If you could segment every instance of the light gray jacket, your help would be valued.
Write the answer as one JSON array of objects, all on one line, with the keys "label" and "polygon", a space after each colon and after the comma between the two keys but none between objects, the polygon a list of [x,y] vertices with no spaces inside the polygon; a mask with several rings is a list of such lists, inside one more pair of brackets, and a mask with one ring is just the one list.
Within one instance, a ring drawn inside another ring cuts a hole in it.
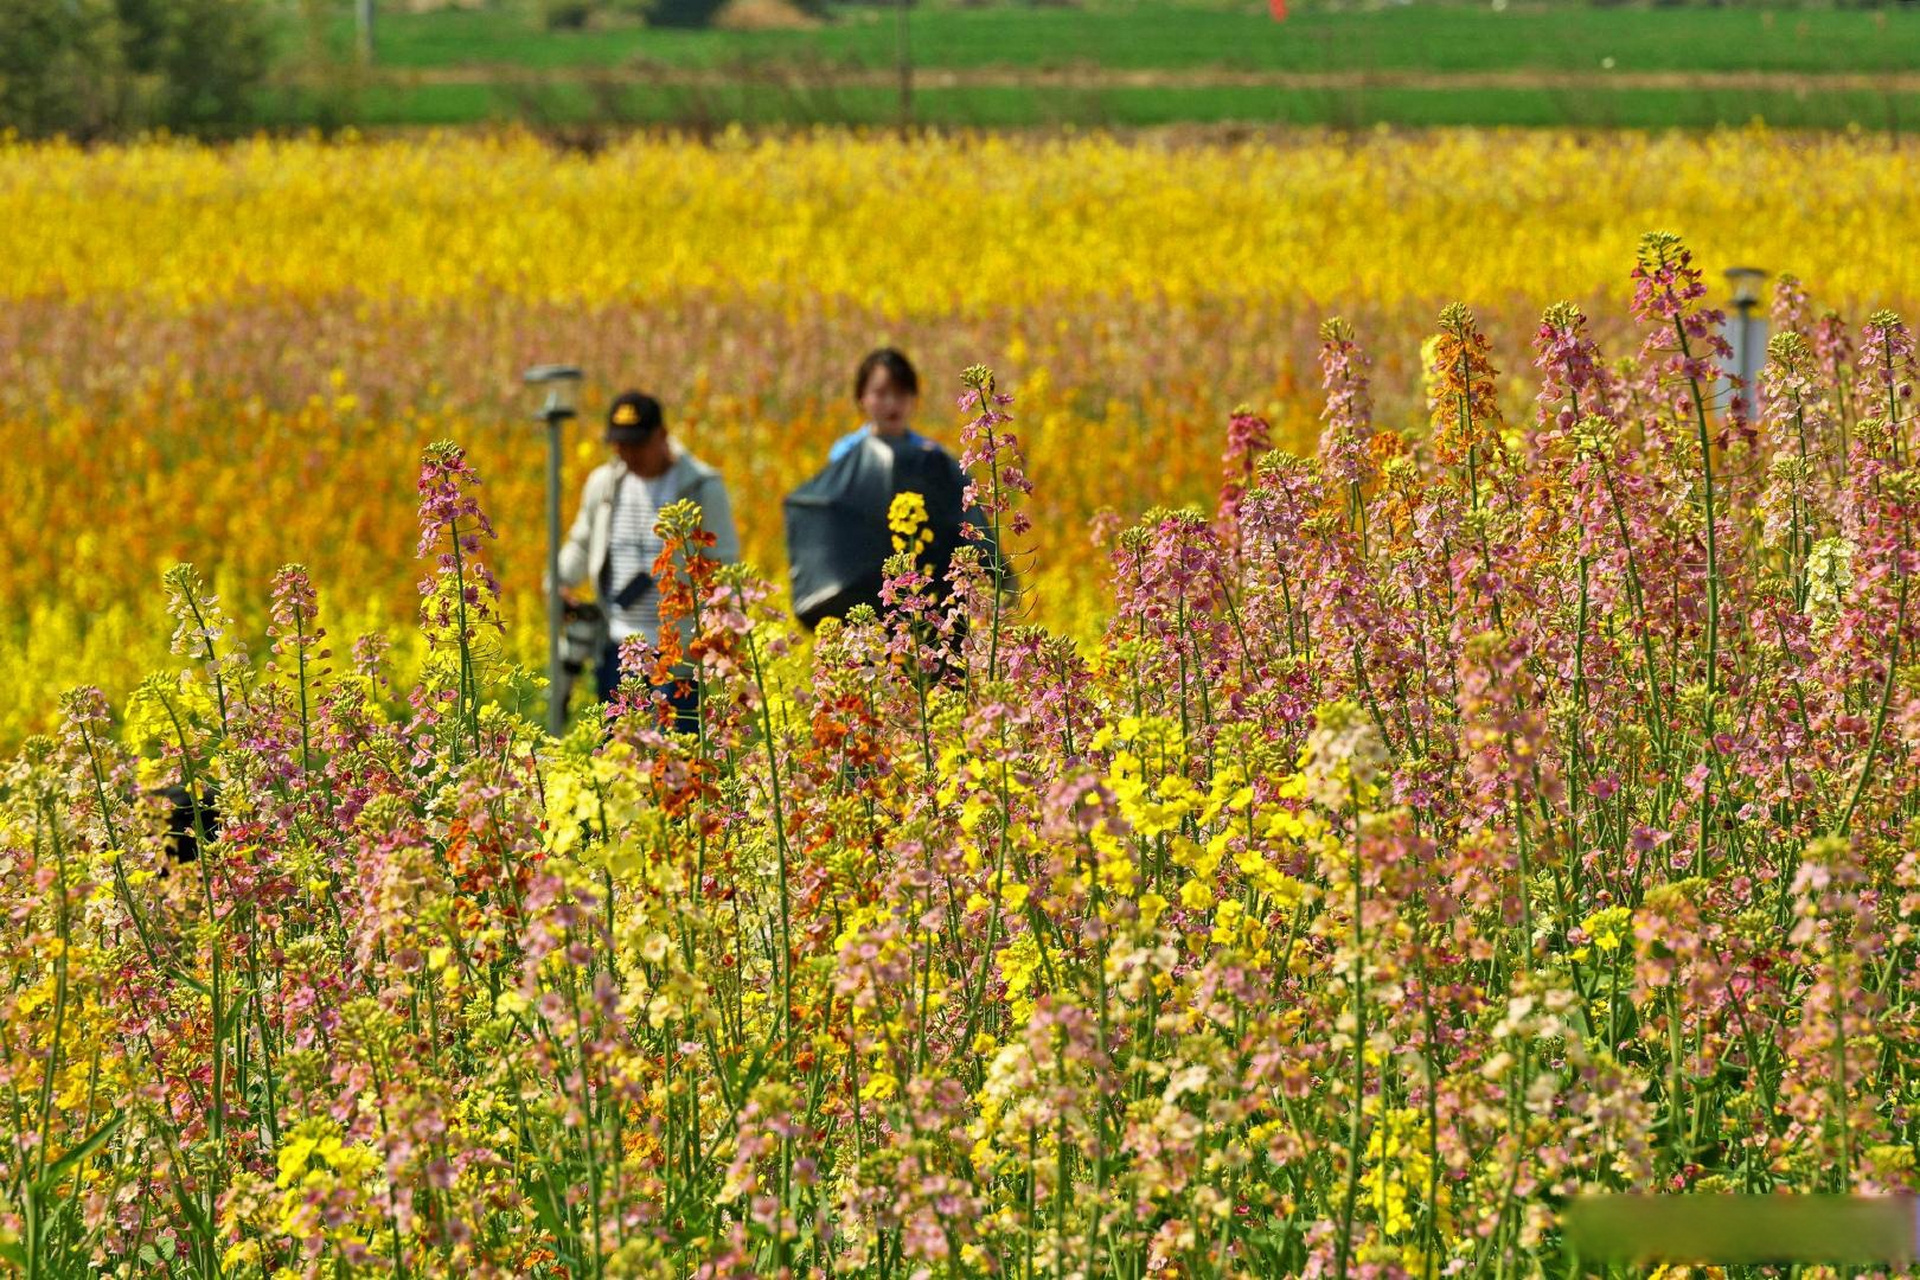
[{"label": "light gray jacket", "polygon": [[[590,581],[597,584],[610,552],[614,499],[619,481],[627,472],[626,465],[617,457],[592,471],[583,487],[580,511],[558,556],[561,585],[569,588]],[[733,563],[739,557],[739,541],[725,484],[717,470],[674,443],[674,458],[668,472],[672,501],[692,500],[701,507],[702,527],[716,538],[708,554],[722,563]]]}]

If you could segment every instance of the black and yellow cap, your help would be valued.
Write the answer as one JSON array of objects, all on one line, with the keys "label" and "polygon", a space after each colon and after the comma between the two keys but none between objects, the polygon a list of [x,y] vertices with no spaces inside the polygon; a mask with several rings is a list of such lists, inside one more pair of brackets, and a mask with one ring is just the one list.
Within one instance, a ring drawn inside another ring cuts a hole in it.
[{"label": "black and yellow cap", "polygon": [[654,398],[639,391],[627,391],[615,398],[608,412],[606,438],[609,443],[640,443],[664,426],[663,412],[660,403]]}]

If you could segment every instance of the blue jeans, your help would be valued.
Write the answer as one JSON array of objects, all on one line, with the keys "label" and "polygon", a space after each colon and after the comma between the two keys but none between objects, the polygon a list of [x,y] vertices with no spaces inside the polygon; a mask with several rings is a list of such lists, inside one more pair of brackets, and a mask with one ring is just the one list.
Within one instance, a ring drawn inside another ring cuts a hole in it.
[{"label": "blue jeans", "polygon": [[[692,681],[684,682],[686,691],[682,694],[675,691],[683,682],[671,681],[653,686],[654,691],[664,693],[675,712],[675,727],[679,732],[695,733],[698,728],[699,685]],[[610,700],[620,681],[618,645],[610,643],[603,648],[595,667],[595,677],[599,700],[604,703]]]}]

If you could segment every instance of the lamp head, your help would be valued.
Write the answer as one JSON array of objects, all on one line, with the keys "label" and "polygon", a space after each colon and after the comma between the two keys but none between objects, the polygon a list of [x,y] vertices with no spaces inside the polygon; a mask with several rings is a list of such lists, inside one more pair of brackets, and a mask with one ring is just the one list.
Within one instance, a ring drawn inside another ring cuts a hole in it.
[{"label": "lamp head", "polygon": [[576,416],[577,410],[577,391],[583,377],[581,369],[573,365],[543,364],[528,369],[522,379],[530,387],[545,388],[545,400],[535,416],[550,421]]},{"label": "lamp head", "polygon": [[1763,269],[1747,266],[1734,266],[1725,271],[1731,291],[1731,301],[1735,307],[1744,311],[1758,305],[1760,301],[1760,287],[1768,273]]}]

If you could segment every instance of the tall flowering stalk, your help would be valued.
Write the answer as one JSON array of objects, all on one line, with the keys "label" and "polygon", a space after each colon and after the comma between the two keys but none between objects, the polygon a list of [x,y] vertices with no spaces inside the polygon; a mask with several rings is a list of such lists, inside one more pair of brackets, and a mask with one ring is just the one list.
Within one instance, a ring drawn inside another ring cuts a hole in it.
[{"label": "tall flowering stalk", "polygon": [[[1542,373],[1542,386],[1536,398],[1539,431],[1535,440],[1536,461],[1543,463],[1562,487],[1577,556],[1577,605],[1570,662],[1573,692],[1567,707],[1568,773],[1575,782],[1574,808],[1580,805],[1578,779],[1593,764],[1585,730],[1593,711],[1588,655],[1595,623],[1593,568],[1605,519],[1601,498],[1604,485],[1595,484],[1592,469],[1612,444],[1607,417],[1612,400],[1609,376],[1597,346],[1587,331],[1588,317],[1572,303],[1560,302],[1548,307],[1534,338],[1535,365]],[[1637,576],[1629,558],[1628,576]]]},{"label": "tall flowering stalk", "polygon": [[1220,491],[1219,508],[1222,523],[1230,536],[1237,528],[1240,501],[1251,486],[1258,461],[1272,448],[1272,427],[1265,419],[1244,406],[1235,410],[1229,420],[1226,448],[1222,458],[1224,476]]},{"label": "tall flowering stalk", "polygon": [[1461,466],[1471,507],[1478,512],[1483,502],[1483,474],[1488,460],[1503,448],[1499,436],[1500,416],[1490,342],[1480,330],[1473,310],[1456,302],[1443,309],[1431,367],[1436,378],[1435,447],[1442,461]]},{"label": "tall flowering stalk", "polygon": [[1605,416],[1610,407],[1610,378],[1600,352],[1588,330],[1588,316],[1575,304],[1559,301],[1546,309],[1534,338],[1535,365],[1542,373],[1542,385],[1535,399],[1539,423],[1561,433],[1569,433],[1578,422],[1589,415]]},{"label": "tall flowering stalk", "polygon": [[1319,454],[1323,469],[1332,483],[1344,487],[1350,524],[1365,540],[1363,491],[1374,476],[1370,446],[1373,434],[1367,358],[1357,343],[1351,323],[1336,317],[1321,324],[1319,361],[1326,398]]},{"label": "tall flowering stalk", "polygon": [[454,720],[477,750],[479,738],[480,679],[476,648],[483,630],[498,627],[499,582],[479,556],[484,542],[497,536],[473,491],[481,482],[458,445],[442,441],[429,446],[423,456],[417,481],[419,536],[415,554],[434,558],[435,573],[419,583],[424,623],[437,645],[452,641],[455,657]]},{"label": "tall flowering stalk", "polygon": [[314,656],[325,657],[327,651],[314,651],[325,638],[325,630],[316,624],[319,600],[305,566],[287,564],[277,573],[273,582],[270,635],[276,656],[293,659],[299,707],[301,747],[301,770],[303,777],[310,775],[313,768],[311,724],[312,712],[310,696],[313,686],[309,666]]},{"label": "tall flowering stalk", "polygon": [[1494,627],[1504,628],[1504,607],[1492,545],[1494,516],[1487,506],[1489,484],[1495,479],[1494,464],[1504,460],[1505,453],[1490,342],[1480,330],[1473,310],[1458,302],[1441,311],[1439,332],[1432,348],[1430,370],[1435,382],[1434,446],[1439,459],[1459,468],[1468,502],[1466,533],[1474,539],[1479,549],[1480,573],[1472,577],[1473,595],[1484,603]]},{"label": "tall flowering stalk", "polygon": [[1702,699],[1702,745],[1708,766],[1698,804],[1701,857],[1710,857],[1714,778],[1721,764],[1715,744],[1721,660],[1720,641],[1722,579],[1713,451],[1705,389],[1719,376],[1719,361],[1732,355],[1722,332],[1724,313],[1695,305],[1707,292],[1701,273],[1678,237],[1669,233],[1649,233],[1641,238],[1634,273],[1633,314],[1649,327],[1641,352],[1650,372],[1693,417],[1701,478],[1705,545],[1704,695]]},{"label": "tall flowering stalk", "polygon": [[1817,463],[1827,444],[1830,427],[1828,405],[1819,391],[1819,374],[1813,350],[1807,339],[1795,330],[1775,334],[1769,341],[1767,364],[1762,372],[1764,419],[1776,451],[1769,467],[1769,486],[1760,503],[1767,535],[1782,543],[1783,568],[1791,583],[1796,608],[1805,609],[1809,590],[1808,569],[1813,546],[1822,531],[1815,517],[1821,508]]},{"label": "tall flowering stalk", "polygon": [[1908,453],[1905,437],[1913,413],[1911,406],[1916,375],[1915,342],[1912,332],[1895,312],[1882,310],[1870,315],[1860,334],[1860,393],[1863,399],[1862,416],[1872,415],[1877,421],[1890,459],[1895,466],[1907,465]]},{"label": "tall flowering stalk", "polygon": [[972,475],[963,499],[969,508],[980,510],[987,524],[984,530],[970,523],[964,528],[969,539],[984,539],[993,562],[988,567],[995,588],[991,611],[987,676],[989,683],[998,678],[1000,637],[1012,566],[1006,536],[1023,536],[1030,531],[1030,517],[1015,505],[1020,497],[1032,493],[1032,483],[1025,473],[1023,456],[1018,436],[1003,427],[1013,419],[1001,410],[1012,403],[1012,396],[999,392],[992,370],[977,364],[962,374],[966,389],[958,400],[961,411],[979,411],[962,428],[961,466]]},{"label": "tall flowering stalk", "polygon": [[215,690],[223,732],[232,728],[230,696],[245,697],[248,666],[246,650],[231,633],[233,625],[195,567],[190,564],[174,565],[164,576],[169,610],[177,622],[170,649],[177,656],[197,656],[202,662]]}]

